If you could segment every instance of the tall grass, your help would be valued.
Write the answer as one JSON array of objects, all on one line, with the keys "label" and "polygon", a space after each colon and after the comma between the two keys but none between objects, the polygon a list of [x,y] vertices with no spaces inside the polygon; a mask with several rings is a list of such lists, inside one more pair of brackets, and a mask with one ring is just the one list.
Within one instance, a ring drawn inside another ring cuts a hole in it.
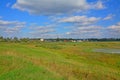
[{"label": "tall grass", "polygon": [[92,49],[101,48],[115,48],[120,49],[120,42],[92,42],[72,43],[66,43],[62,42],[46,43],[47,42],[42,43],[36,42],[38,43],[0,43],[0,80],[119,80],[120,78],[120,55],[118,54],[111,54],[97,53],[92,51]]}]

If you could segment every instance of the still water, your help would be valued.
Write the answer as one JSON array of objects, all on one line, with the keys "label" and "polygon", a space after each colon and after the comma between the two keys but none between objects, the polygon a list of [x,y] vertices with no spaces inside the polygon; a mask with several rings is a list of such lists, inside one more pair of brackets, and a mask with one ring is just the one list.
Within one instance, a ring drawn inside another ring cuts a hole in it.
[{"label": "still water", "polygon": [[120,49],[95,49],[92,51],[96,52],[109,53],[115,53],[120,54]]}]

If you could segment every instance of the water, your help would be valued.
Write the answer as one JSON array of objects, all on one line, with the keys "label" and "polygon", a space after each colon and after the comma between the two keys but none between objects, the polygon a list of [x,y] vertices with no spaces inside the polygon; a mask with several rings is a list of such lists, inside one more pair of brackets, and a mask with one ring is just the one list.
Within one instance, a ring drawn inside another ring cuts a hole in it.
[{"label": "water", "polygon": [[120,49],[95,49],[92,51],[96,52],[109,53],[115,53],[120,54]]}]

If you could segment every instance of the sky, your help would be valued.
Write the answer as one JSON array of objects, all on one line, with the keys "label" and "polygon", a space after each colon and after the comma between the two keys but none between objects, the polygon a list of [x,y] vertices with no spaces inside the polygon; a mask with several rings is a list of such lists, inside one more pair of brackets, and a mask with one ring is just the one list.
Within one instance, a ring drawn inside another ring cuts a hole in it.
[{"label": "sky", "polygon": [[23,37],[32,38],[79,38],[120,38],[120,0],[1,0],[0,3],[0,36],[7,37],[12,37],[25,38]]}]

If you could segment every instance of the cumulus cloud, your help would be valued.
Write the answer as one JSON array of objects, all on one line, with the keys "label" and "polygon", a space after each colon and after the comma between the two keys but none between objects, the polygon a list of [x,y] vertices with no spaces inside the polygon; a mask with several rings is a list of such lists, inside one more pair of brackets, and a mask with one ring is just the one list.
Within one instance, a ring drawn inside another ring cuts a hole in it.
[{"label": "cumulus cloud", "polygon": [[86,1],[88,0],[17,0],[17,2],[11,7],[13,8],[20,9],[18,10],[26,11],[32,14],[48,15],[55,14],[62,14],[75,12],[79,12],[84,10],[93,9],[103,9],[104,6],[103,5],[101,1],[96,2],[98,3],[91,4]]},{"label": "cumulus cloud", "polygon": [[17,32],[21,32],[20,31],[22,27],[16,26],[14,27],[10,27],[6,28],[4,32],[6,32],[8,34]]},{"label": "cumulus cloud", "polygon": [[47,29],[43,28],[45,29],[42,28],[42,29],[35,31],[29,33],[36,35],[38,34],[39,35],[48,33],[55,32],[55,30],[53,29]]},{"label": "cumulus cloud", "polygon": [[103,1],[99,1],[93,6],[97,9],[104,9],[105,7],[102,2]]},{"label": "cumulus cloud", "polygon": [[44,38],[46,39],[49,38],[47,39],[52,38],[59,38],[57,37],[62,38],[66,37],[65,36],[65,34],[56,34],[52,33],[54,34],[48,34],[36,35],[32,36],[35,38]]},{"label": "cumulus cloud", "polygon": [[115,16],[111,14],[110,14],[103,19],[104,20],[110,20]]},{"label": "cumulus cloud", "polygon": [[[25,24],[25,22],[11,21],[0,20],[0,32],[4,34],[5,35],[6,33],[7,37],[9,35],[14,35],[18,33],[20,32],[23,27],[25,27],[26,22]],[[16,35],[16,36],[17,36],[18,35]]]},{"label": "cumulus cloud", "polygon": [[56,31],[54,25],[41,26],[37,26],[35,25],[30,27],[30,32],[29,33],[34,37],[44,37],[42,36],[46,37],[44,36],[48,37],[50,37],[45,35],[49,35],[55,32]]},{"label": "cumulus cloud", "polygon": [[110,26],[109,28],[111,29],[120,30],[120,22],[115,25]]},{"label": "cumulus cloud", "polygon": [[84,25],[83,27],[79,27],[75,28],[70,32],[65,33],[68,35],[75,36],[79,38],[98,38],[103,37],[103,34],[104,28],[100,26],[87,26],[85,27]]},{"label": "cumulus cloud", "polygon": [[67,17],[59,19],[58,22],[63,23],[76,23],[80,25],[88,25],[93,24],[99,21],[101,18],[92,17],[82,16],[73,16],[71,17]]},{"label": "cumulus cloud", "polygon": [[110,37],[116,38],[120,38],[120,22],[117,23],[117,24],[110,26],[106,29],[108,29],[108,33]]},{"label": "cumulus cloud", "polygon": [[78,38],[120,38],[120,22],[117,23],[117,24],[106,27],[98,26],[85,26],[73,28],[71,31],[65,33],[67,34],[67,35]]},{"label": "cumulus cloud", "polygon": [[5,27],[9,27],[7,26],[12,27],[12,26],[19,27],[23,27],[25,24],[25,22],[12,21],[10,21],[0,20],[0,26]]}]

